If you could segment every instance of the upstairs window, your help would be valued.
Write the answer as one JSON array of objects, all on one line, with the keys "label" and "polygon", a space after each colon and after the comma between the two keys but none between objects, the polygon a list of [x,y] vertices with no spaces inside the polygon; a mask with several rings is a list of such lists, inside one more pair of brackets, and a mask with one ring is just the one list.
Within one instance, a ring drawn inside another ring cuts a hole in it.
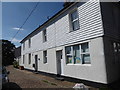
[{"label": "upstairs window", "polygon": [[46,42],[47,40],[47,35],[46,30],[47,29],[43,30],[43,42]]},{"label": "upstairs window", "polygon": [[25,50],[25,41],[23,44],[23,50]]},{"label": "upstairs window", "polygon": [[28,46],[30,49],[31,45],[31,39],[29,39],[28,42]]},{"label": "upstairs window", "polygon": [[47,51],[43,51],[43,62],[44,64],[47,63]]},{"label": "upstairs window", "polygon": [[71,24],[71,31],[74,31],[79,29],[79,21],[78,14],[77,10],[75,10],[70,14],[70,18],[71,22],[70,20]]}]

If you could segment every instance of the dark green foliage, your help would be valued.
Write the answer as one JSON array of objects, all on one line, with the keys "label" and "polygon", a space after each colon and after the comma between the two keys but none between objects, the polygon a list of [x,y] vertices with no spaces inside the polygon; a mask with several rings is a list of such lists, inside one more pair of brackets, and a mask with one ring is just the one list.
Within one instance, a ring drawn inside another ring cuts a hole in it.
[{"label": "dark green foliage", "polygon": [[0,52],[2,52],[2,65],[6,66],[7,65],[12,65],[12,64],[14,60],[14,55],[15,45],[10,42],[11,41],[5,40],[0,40],[0,46],[1,44],[0,48],[2,45],[2,49],[0,49]]},{"label": "dark green foliage", "polygon": [[19,68],[19,63],[16,61],[13,62],[13,67],[18,68]]}]

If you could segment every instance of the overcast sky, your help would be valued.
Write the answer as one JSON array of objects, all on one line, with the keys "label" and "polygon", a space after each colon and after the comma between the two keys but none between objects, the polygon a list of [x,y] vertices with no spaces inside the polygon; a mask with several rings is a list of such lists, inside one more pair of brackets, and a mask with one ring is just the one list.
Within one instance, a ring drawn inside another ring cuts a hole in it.
[{"label": "overcast sky", "polygon": [[[36,2],[6,2],[2,3],[2,38],[7,40],[11,40],[12,38],[23,23],[33,8],[36,4]],[[19,42],[30,33],[34,30],[40,25],[44,23],[47,19],[47,16],[51,17],[56,13],[63,8],[63,2],[39,2],[39,5],[38,6],[31,16],[23,27],[15,38],[14,38],[12,43],[14,43],[17,47],[21,45],[20,44]]]}]

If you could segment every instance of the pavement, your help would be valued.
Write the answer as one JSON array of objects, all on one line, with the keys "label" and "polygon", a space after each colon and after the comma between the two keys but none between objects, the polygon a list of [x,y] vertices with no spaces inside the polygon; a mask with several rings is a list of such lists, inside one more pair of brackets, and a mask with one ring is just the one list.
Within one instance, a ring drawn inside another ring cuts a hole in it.
[{"label": "pavement", "polygon": [[[36,74],[32,72],[26,70],[22,70],[14,68],[11,64],[11,66],[7,66],[6,68],[9,72],[10,71],[9,77],[10,81],[9,85],[8,86],[8,87],[7,86],[6,84],[5,87],[7,88],[15,88],[20,89],[20,90],[24,88],[29,88],[33,89],[37,88],[41,90],[40,88],[50,88],[54,89],[56,88],[65,90],[63,89],[69,89],[69,90],[73,88],[74,87],[76,83],[67,81],[63,81],[57,80],[55,78],[39,74]],[[92,89],[88,89],[91,90],[98,90],[100,89],[90,88]],[[86,87],[88,87],[87,85]]]}]

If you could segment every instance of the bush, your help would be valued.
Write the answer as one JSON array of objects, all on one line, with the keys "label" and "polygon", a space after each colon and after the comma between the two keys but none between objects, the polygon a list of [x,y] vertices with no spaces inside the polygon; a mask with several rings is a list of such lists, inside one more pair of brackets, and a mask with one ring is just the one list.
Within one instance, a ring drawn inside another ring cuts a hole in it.
[{"label": "bush", "polygon": [[13,67],[18,68],[19,68],[19,63],[16,61],[13,62]]}]

